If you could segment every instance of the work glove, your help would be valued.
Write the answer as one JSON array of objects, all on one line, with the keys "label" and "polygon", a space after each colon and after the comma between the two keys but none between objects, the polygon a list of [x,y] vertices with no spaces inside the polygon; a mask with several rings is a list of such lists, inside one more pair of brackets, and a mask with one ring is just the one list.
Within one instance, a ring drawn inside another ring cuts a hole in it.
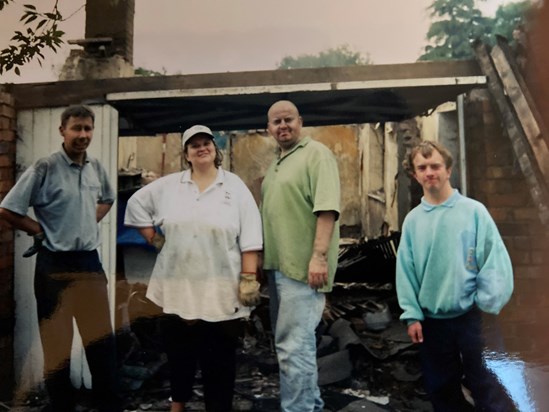
[{"label": "work glove", "polygon": [[242,272],[240,275],[239,285],[238,298],[241,304],[245,306],[257,306],[260,302],[261,298],[260,293],[260,283],[256,279],[256,274],[248,272]]},{"label": "work glove", "polygon": [[155,248],[158,253],[161,251],[163,246],[165,242],[165,237],[161,234],[157,232],[156,232],[151,240],[151,245]]},{"label": "work glove", "polygon": [[22,255],[25,259],[26,258],[30,257],[37,253],[42,246],[42,244],[45,239],[45,232],[41,232],[34,235],[33,236],[33,245],[26,250]]}]

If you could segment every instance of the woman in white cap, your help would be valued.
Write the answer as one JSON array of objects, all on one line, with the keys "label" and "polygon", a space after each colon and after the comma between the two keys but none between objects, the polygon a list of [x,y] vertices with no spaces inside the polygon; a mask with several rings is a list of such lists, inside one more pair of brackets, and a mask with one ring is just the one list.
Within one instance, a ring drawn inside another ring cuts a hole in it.
[{"label": "woman in white cap", "polygon": [[137,191],[128,201],[124,225],[136,227],[145,239],[160,250],[148,286],[147,297],[164,310],[160,323],[165,342],[171,381],[172,412],[184,411],[186,402],[191,398],[196,368],[200,366],[204,387],[205,411],[231,411],[236,368],[236,351],[243,318],[248,317],[253,306],[259,304],[259,284],[256,279],[259,252],[262,248],[261,220],[255,200],[246,185],[238,176],[221,168],[222,156],[209,127],[196,125],[185,131],[182,138],[183,156],[190,169],[160,178]]}]

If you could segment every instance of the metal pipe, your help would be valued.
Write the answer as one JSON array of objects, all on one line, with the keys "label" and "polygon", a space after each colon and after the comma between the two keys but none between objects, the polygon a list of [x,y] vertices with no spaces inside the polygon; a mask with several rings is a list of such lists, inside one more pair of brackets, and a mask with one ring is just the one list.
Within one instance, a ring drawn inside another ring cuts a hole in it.
[{"label": "metal pipe", "polygon": [[466,196],[468,191],[467,178],[467,174],[466,149],[465,145],[464,108],[464,94],[457,95],[457,99],[458,130],[459,148],[460,182],[461,180],[461,193]]}]

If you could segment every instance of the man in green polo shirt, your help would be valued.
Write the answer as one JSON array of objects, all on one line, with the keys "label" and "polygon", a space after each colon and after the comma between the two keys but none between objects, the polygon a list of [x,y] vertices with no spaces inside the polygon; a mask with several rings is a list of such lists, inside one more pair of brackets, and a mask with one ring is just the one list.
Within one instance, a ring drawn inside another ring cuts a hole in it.
[{"label": "man in green polo shirt", "polygon": [[270,166],[262,183],[262,201],[261,208],[264,236],[264,269],[268,270],[271,318],[280,370],[280,386],[281,410],[285,412],[323,411],[323,405],[318,384],[315,329],[320,321],[325,303],[325,293],[331,291],[337,264],[339,233],[340,185],[337,162],[332,152],[324,145],[307,137],[301,136],[302,119],[297,108],[292,102],[283,100],[273,104],[268,111],[268,130],[278,143],[279,149],[277,157]]}]

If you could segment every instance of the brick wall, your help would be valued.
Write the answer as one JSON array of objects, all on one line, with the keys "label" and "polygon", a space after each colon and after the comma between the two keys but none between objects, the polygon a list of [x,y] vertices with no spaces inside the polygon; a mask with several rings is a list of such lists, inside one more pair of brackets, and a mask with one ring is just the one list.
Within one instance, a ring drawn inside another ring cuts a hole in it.
[{"label": "brick wall", "polygon": [[[535,99],[538,110],[542,117],[546,126],[549,125],[549,53],[547,53],[547,40],[549,37],[549,4],[546,0],[538,10],[535,16],[533,24],[528,33],[527,40],[527,50],[525,51],[527,62],[524,75],[528,83],[530,91]],[[549,136],[544,136],[548,145],[549,143]]]},{"label": "brick wall", "polygon": [[549,238],[547,231],[538,218],[537,209],[533,207],[528,187],[516,159],[509,139],[502,128],[499,116],[487,92],[474,92],[468,97],[465,116],[466,122],[467,155],[469,186],[469,195],[485,204],[496,222],[510,254],[513,263],[515,278],[515,290],[510,303],[504,308],[499,317],[505,339],[505,349],[509,352],[521,352],[521,356],[536,357],[546,349],[549,342],[547,330],[547,321],[549,317]]},{"label": "brick wall", "polygon": [[[6,400],[11,398],[14,384],[13,365],[14,354],[13,341],[15,308],[14,299],[14,267],[13,263],[14,243],[14,231],[0,224],[0,366],[0,399]],[[14,184],[15,174],[15,113],[13,97],[0,89],[0,201]]]}]

